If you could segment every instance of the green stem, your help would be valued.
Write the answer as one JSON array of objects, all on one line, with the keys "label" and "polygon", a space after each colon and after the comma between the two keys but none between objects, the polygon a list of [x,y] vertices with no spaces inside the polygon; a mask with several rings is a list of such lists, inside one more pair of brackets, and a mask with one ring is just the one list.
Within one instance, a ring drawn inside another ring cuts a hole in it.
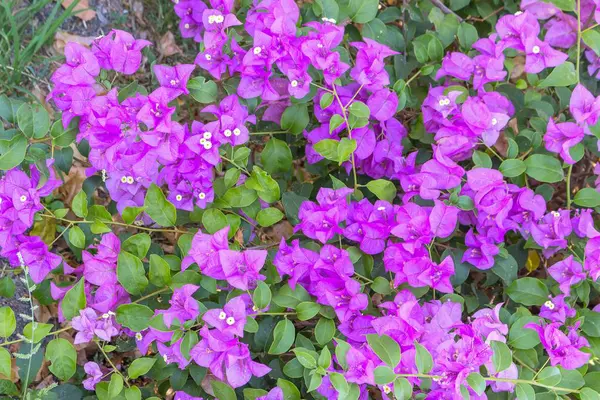
[{"label": "green stem", "polygon": [[583,30],[581,33],[584,33],[595,28],[599,26],[600,24],[597,23]]},{"label": "green stem", "polygon": [[567,209],[570,210],[571,208],[571,178],[573,165],[570,165],[568,171],[566,181],[566,187],[567,205]]},{"label": "green stem", "polygon": [[272,132],[267,131],[265,132],[251,132],[250,135],[267,135],[282,134],[286,134],[290,132],[286,131],[270,131]]},{"label": "green stem", "polygon": [[142,301],[155,296],[166,291],[170,290],[170,287],[166,287],[157,290],[146,295],[141,297],[133,302],[134,303],[138,303]]},{"label": "green stem", "polygon": [[[19,343],[24,341],[24,339],[19,339],[15,340],[2,343],[0,343],[0,347],[9,346],[9,345]],[[48,336],[53,335],[57,335],[61,333],[70,329],[72,328],[69,326],[49,333]]]},{"label": "green stem", "polygon": [[[123,223],[114,221],[100,221],[105,224],[121,226],[151,232],[164,232],[185,234],[188,231],[183,231],[176,228],[171,229],[151,228]],[[79,221],[56,217],[55,215],[49,214],[40,214],[42,217],[51,218],[71,224],[91,224],[96,221],[81,220]]]},{"label": "green stem", "polygon": [[372,282],[374,281],[370,279],[355,272],[354,271],[354,275],[356,275],[356,276],[370,284],[374,283]]},{"label": "green stem", "polygon": [[577,0],[577,46],[576,65],[576,69],[577,83],[581,82],[580,81],[580,68],[581,48],[581,38],[582,34],[581,27],[581,0]]},{"label": "green stem", "polygon": [[121,377],[129,389],[130,385],[127,378],[119,371],[108,356],[106,352],[104,351],[103,346],[100,345],[100,343],[96,342],[101,352],[104,356],[107,361],[113,369],[115,373],[116,373],[121,376]]},{"label": "green stem", "polygon": [[[342,103],[340,98],[337,93],[335,86],[333,84],[333,93],[341,109],[348,133],[348,138],[352,140],[352,130],[349,123],[347,116],[346,109]],[[357,172],[356,170],[354,150],[351,154],[351,160],[352,168],[354,183],[354,189],[357,190],[358,188]]]},{"label": "green stem", "polygon": [[[419,77],[422,72],[422,69],[419,69],[415,74],[406,81],[405,86],[405,87],[409,85],[412,81],[418,77]],[[423,66],[424,67],[428,65]]]},{"label": "green stem", "polygon": [[261,313],[251,314],[251,316],[281,316],[296,315],[296,313],[294,312],[265,312]]},{"label": "green stem", "polygon": [[244,167],[240,166],[234,161],[222,155],[221,154],[221,158],[226,161],[233,165],[237,168],[243,171],[249,176],[251,175],[249,171]]}]

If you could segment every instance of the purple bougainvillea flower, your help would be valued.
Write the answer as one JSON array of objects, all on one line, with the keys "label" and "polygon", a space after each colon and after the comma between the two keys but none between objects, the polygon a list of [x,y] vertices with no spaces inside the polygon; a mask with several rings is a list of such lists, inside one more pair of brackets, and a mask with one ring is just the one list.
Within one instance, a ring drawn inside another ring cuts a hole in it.
[{"label": "purple bougainvillea flower", "polygon": [[130,33],[123,31],[114,29],[106,35],[95,41],[92,46],[92,51],[97,58],[100,65],[103,69],[112,70],[128,75],[134,74],[139,69],[142,59],[141,50],[152,43],[145,40],[136,40]]},{"label": "purple bougainvillea flower", "polygon": [[586,279],[586,275],[581,264],[574,260],[574,256],[571,255],[565,259],[554,264],[548,270],[549,274],[559,283],[560,290],[567,296],[569,296],[571,287]]},{"label": "purple bougainvillea flower", "polygon": [[103,236],[99,244],[95,246],[96,254],[94,255],[87,251],[82,251],[82,257],[84,264],[84,275],[87,282],[97,285],[109,285],[117,283],[116,266],[118,256],[120,249],[120,241],[117,236],[112,233],[108,233]]},{"label": "purple bougainvillea flower", "polygon": [[254,288],[257,280],[266,280],[265,276],[259,273],[265,263],[267,252],[263,250],[247,250],[243,252],[228,250],[221,250],[219,253],[219,258],[224,272],[225,278],[230,285],[241,290],[248,290]]},{"label": "purple bougainvillea flower", "polygon": [[438,80],[445,76],[449,76],[466,81],[470,79],[474,69],[473,62],[470,57],[465,54],[458,52],[452,52],[445,56],[442,61],[442,66],[437,73],[435,79]]},{"label": "purple bougainvillea flower", "polygon": [[552,211],[546,214],[542,219],[535,223],[531,224],[531,234],[536,243],[544,248],[543,252],[547,258],[560,249],[567,247],[567,241],[565,238],[570,235],[573,230],[569,210],[560,210],[558,211]]},{"label": "purple bougainvillea flower", "polygon": [[361,351],[351,346],[346,354],[346,362],[348,366],[345,376],[347,381],[359,384],[368,384],[372,385],[375,383],[374,374],[375,365],[373,361],[365,356]]},{"label": "purple bougainvillea flower", "polygon": [[199,289],[199,286],[191,284],[186,284],[181,287],[174,290],[172,297],[169,301],[170,305],[170,308],[166,310],[159,310],[159,314],[163,314],[163,319],[166,326],[170,327],[176,319],[180,325],[181,325],[187,321],[196,319],[200,315],[198,301],[191,296]]},{"label": "purple bougainvillea flower", "polygon": [[225,279],[225,278],[218,254],[219,250],[229,250],[228,239],[229,225],[211,235],[198,231],[192,240],[191,248],[187,255],[182,261],[182,270],[186,270],[194,261],[200,268],[202,273],[215,279]]},{"label": "purple bougainvillea flower", "polygon": [[284,400],[285,398],[283,390],[279,387],[275,387],[269,391],[267,395],[257,397],[256,400]]},{"label": "purple bougainvillea flower", "polygon": [[354,68],[350,72],[350,76],[358,83],[362,85],[367,89],[374,91],[380,89],[389,84],[389,76],[385,68],[384,58],[397,54],[399,54],[388,47],[371,39],[363,38],[364,42],[354,42],[349,44],[359,50],[356,56]]},{"label": "purple bougainvillea flower", "polygon": [[72,326],[77,332],[74,339],[74,344],[88,343],[94,339],[95,332],[97,319],[97,314],[93,309],[89,308],[84,309],[79,311],[79,316],[74,317],[72,320]]},{"label": "purple bougainvillea flower", "polygon": [[593,126],[597,123],[600,112],[600,100],[596,99],[586,87],[580,84],[578,84],[572,92],[569,104],[569,109],[575,121],[589,133],[589,126]]},{"label": "purple bougainvillea flower", "polygon": [[536,37],[529,37],[524,40],[526,56],[525,71],[528,73],[540,73],[544,68],[555,67],[564,63],[568,59],[568,55],[554,49],[548,44],[540,40]]},{"label": "purple bougainvillea flower", "polygon": [[570,370],[578,368],[586,364],[591,355],[578,350],[583,347],[589,347],[588,341],[576,333],[577,326],[569,327],[569,331],[568,335],[560,330],[562,323],[556,322],[545,325],[540,325],[533,323],[526,324],[523,328],[528,328],[537,331],[543,346],[549,356],[551,366],[559,365],[565,369]]},{"label": "purple bougainvillea flower", "polygon": [[246,323],[246,305],[243,299],[238,296],[231,300],[221,309],[210,309],[204,314],[202,318],[205,322],[225,335],[243,337],[244,327]]},{"label": "purple bougainvillea flower", "polygon": [[159,65],[154,65],[153,68],[154,73],[161,87],[167,88],[170,92],[170,97],[174,98],[182,94],[189,94],[187,87],[187,83],[195,67],[193,64],[179,64],[175,66]]},{"label": "purple bougainvillea flower", "polygon": [[563,294],[553,297],[550,296],[548,301],[543,304],[540,309],[539,316],[548,319],[553,322],[560,322],[564,324],[567,318],[571,318],[576,315],[576,311],[570,305],[565,302],[566,295]]},{"label": "purple bougainvillea flower", "polygon": [[565,162],[569,164],[574,164],[576,161],[571,158],[570,149],[583,140],[584,136],[584,132],[582,128],[575,123],[571,122],[555,123],[551,117],[548,123],[546,134],[544,136],[545,148],[549,151],[559,153]]},{"label": "purple bougainvillea flower", "polygon": [[497,245],[487,237],[482,235],[476,235],[472,228],[466,233],[465,242],[467,249],[464,253],[461,262],[468,262],[474,266],[482,270],[488,269],[494,266],[494,258],[500,251]]},{"label": "purple bougainvillea flower", "polygon": [[96,384],[100,382],[103,376],[102,372],[99,365],[95,362],[87,362],[84,366],[84,370],[88,377],[82,381],[82,383],[85,389],[90,391],[94,391]]}]

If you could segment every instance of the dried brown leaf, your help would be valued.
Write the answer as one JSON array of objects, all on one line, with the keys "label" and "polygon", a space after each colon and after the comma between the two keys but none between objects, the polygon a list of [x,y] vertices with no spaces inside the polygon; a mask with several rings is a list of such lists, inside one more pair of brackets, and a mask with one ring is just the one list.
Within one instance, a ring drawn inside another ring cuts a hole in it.
[{"label": "dried brown leaf", "polygon": [[64,48],[68,42],[74,42],[89,47],[96,38],[90,36],[86,37],[73,34],[63,31],[58,31],[55,35],[53,47],[55,51],[59,54],[64,54]]},{"label": "dried brown leaf", "polygon": [[[90,8],[88,0],[79,0],[78,4],[73,8],[73,13],[74,11],[76,17],[84,21],[90,21],[96,17],[96,12]],[[73,3],[77,0],[63,0],[61,5],[66,9]]]},{"label": "dried brown leaf", "polygon": [[162,57],[168,57],[182,52],[180,48],[176,45],[175,40],[173,33],[169,31],[162,36],[159,42],[159,51]]}]

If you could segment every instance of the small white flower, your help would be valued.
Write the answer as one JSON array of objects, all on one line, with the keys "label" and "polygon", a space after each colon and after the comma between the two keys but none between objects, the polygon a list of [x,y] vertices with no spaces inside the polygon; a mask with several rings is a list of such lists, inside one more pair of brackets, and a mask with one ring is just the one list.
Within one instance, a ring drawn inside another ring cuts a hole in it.
[{"label": "small white flower", "polygon": [[21,195],[23,196],[20,196],[20,200],[21,202],[25,202],[27,201],[27,197],[25,195]]},{"label": "small white flower", "polygon": [[495,126],[495,124],[496,126],[498,122],[496,118],[492,118],[491,123],[491,124]]},{"label": "small white flower", "polygon": [[163,359],[165,363],[166,363],[170,362],[168,361],[168,357],[165,353],[165,355],[163,355]]},{"label": "small white flower", "polygon": [[189,29],[190,27],[190,25],[186,23],[185,26],[184,24],[185,29]]},{"label": "small white flower", "polygon": [[317,45],[318,48],[323,48],[323,44],[319,43]]},{"label": "small white flower", "polygon": [[259,310],[259,308],[255,305],[253,305],[252,309],[254,312],[258,312]]},{"label": "small white flower", "polygon": [[220,311],[219,318],[221,320],[225,320],[227,318],[226,313],[222,311],[221,313]]},{"label": "small white flower", "polygon": [[128,176],[127,179],[127,183],[129,184],[133,184],[134,182],[134,178],[132,176]]},{"label": "small white flower", "polygon": [[224,21],[224,17],[222,15],[219,15],[215,16],[215,22],[218,23],[222,23]]},{"label": "small white flower", "polygon": [[171,81],[170,79],[170,83],[173,87],[174,86],[177,84],[177,80],[173,79]]},{"label": "small white flower", "polygon": [[204,143],[203,146],[206,150],[207,148],[207,150],[212,148],[212,143],[208,141]]},{"label": "small white flower", "polygon": [[137,341],[141,341],[143,337],[141,333],[139,332],[137,332],[135,336],[135,337]]},{"label": "small white flower", "polygon": [[204,138],[201,138],[199,141],[200,144],[203,145],[208,141]]},{"label": "small white flower", "polygon": [[554,303],[551,301],[549,300],[545,302],[544,305],[551,310],[553,310],[555,307]]},{"label": "small white flower", "polygon": [[385,207],[383,206],[381,206],[376,209],[379,211],[384,211],[385,209]]},{"label": "small white flower", "polygon": [[296,80],[292,80],[291,82],[291,86],[295,88],[296,87],[298,86],[298,81]]},{"label": "small white flower", "polygon": [[207,131],[203,133],[203,138],[206,139],[211,139],[212,135],[212,133]]},{"label": "small white flower", "polygon": [[232,135],[232,131],[230,129],[226,129],[224,132],[224,134],[226,137],[230,137]]},{"label": "small white flower", "polygon": [[122,176],[121,179],[120,179],[122,183],[127,183],[127,178],[126,176]]},{"label": "small white flower", "polygon": [[105,182],[107,178],[107,173],[105,169],[102,169],[101,171],[102,181]]},{"label": "small white flower", "polygon": [[215,22],[216,18],[216,16],[214,15],[210,15],[208,18],[208,20],[209,24],[213,24]]},{"label": "small white flower", "polygon": [[181,201],[183,198],[181,194],[177,194],[176,196],[176,200],[179,201]]},{"label": "small white flower", "polygon": [[255,55],[259,55],[260,54],[262,50],[261,48],[257,46],[257,48],[256,46],[253,50],[253,52]]},{"label": "small white flower", "polygon": [[241,130],[239,128],[235,128],[233,131],[233,133],[235,136],[239,136],[241,134]]},{"label": "small white flower", "polygon": [[391,392],[391,388],[387,385],[383,385],[383,390],[385,394],[389,394]]},{"label": "small white flower", "polygon": [[110,316],[108,313],[104,313],[102,316],[103,319],[107,319],[111,317]]},{"label": "small white flower", "polygon": [[451,102],[450,99],[445,99],[445,105],[450,105]]},{"label": "small white flower", "polygon": [[556,218],[560,217],[560,213],[556,211],[552,211],[551,214],[552,214],[554,218]]},{"label": "small white flower", "polygon": [[232,325],[235,323],[235,319],[233,317],[229,317],[228,319],[227,317],[226,323],[231,326]]},{"label": "small white flower", "polygon": [[204,192],[200,192],[202,193],[199,193],[198,198],[202,200],[206,198],[206,194]]},{"label": "small white flower", "polygon": [[537,46],[533,46],[532,50],[533,54],[537,54],[540,53],[540,47],[536,45]]},{"label": "small white flower", "polygon": [[210,54],[206,54],[205,57],[206,60],[210,61],[211,59],[211,55]]},{"label": "small white flower", "polygon": [[513,14],[516,16],[518,16],[524,13],[522,11],[518,11]]}]

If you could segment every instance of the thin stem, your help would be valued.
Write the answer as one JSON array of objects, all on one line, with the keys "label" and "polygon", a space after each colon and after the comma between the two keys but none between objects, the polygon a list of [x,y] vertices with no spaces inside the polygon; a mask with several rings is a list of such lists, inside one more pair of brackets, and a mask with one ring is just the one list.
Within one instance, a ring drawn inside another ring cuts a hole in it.
[{"label": "thin stem", "polygon": [[374,281],[370,279],[355,272],[354,271],[354,275],[356,275],[356,276],[370,284],[374,283],[372,282]]},{"label": "thin stem", "polygon": [[577,0],[577,46],[576,65],[576,69],[577,83],[581,82],[580,81],[580,68],[581,48],[581,38],[582,34],[581,27],[581,0]]},{"label": "thin stem", "polygon": [[570,165],[568,171],[566,181],[566,187],[567,205],[567,209],[570,210],[571,208],[571,178],[573,165]]},{"label": "thin stem", "polygon": [[600,25],[599,23],[597,23],[583,30],[581,33],[584,33],[597,27]]},{"label": "thin stem", "polygon": [[[349,123],[346,111],[346,109],[342,103],[340,98],[337,93],[335,86],[333,84],[333,93],[341,109],[348,133],[348,138],[352,140],[352,130]],[[351,154],[351,160],[352,168],[354,183],[354,189],[357,190],[358,188],[358,181],[356,168],[354,150]]]},{"label": "thin stem", "polygon": [[73,224],[69,224],[57,237],[53,240],[49,246],[50,247],[63,236],[67,230],[73,226]]},{"label": "thin stem", "polygon": [[221,154],[221,158],[226,161],[233,165],[237,168],[242,170],[243,171],[248,175],[250,175],[249,171],[244,167],[240,166],[234,161],[222,155]]},{"label": "thin stem", "polygon": [[130,385],[127,378],[119,371],[108,356],[106,352],[104,351],[103,346],[100,345],[100,343],[96,342],[101,352],[104,356],[106,360],[117,374],[120,375],[123,380],[127,386],[128,387],[130,387]]},{"label": "thin stem", "polygon": [[[19,339],[15,340],[2,343],[0,343],[0,347],[9,346],[9,345],[19,343],[24,341],[24,339]],[[71,329],[71,326],[68,326],[55,331],[49,333],[48,336],[53,335],[57,335],[61,333],[70,329]]]},{"label": "thin stem", "polygon": [[344,108],[346,108],[351,104],[362,89],[364,85],[365,84],[361,84],[361,85],[353,96],[348,102],[345,106]]},{"label": "thin stem", "polygon": [[270,131],[272,132],[267,131],[265,132],[251,132],[250,135],[267,135],[282,134],[286,134],[290,132],[286,131]]},{"label": "thin stem", "polygon": [[517,357],[513,354],[513,359],[519,363],[521,365],[535,374],[537,374],[537,372],[536,370],[532,368],[523,361]]},{"label": "thin stem", "polygon": [[170,290],[170,288],[169,287],[165,287],[157,290],[146,295],[141,297],[133,302],[134,303],[138,303],[142,301],[157,295],[166,291]]},{"label": "thin stem", "polygon": [[534,378],[533,376],[532,380],[535,380],[541,371],[545,368],[548,363],[550,359],[548,358],[546,361],[539,370],[539,371],[535,373]]},{"label": "thin stem", "polygon": [[296,315],[296,313],[294,312],[263,312],[261,313],[251,314],[251,316],[266,316],[264,315],[273,316],[281,316]]},{"label": "thin stem", "polygon": [[[153,228],[149,228],[141,226],[134,225],[113,221],[100,221],[103,223],[111,225],[115,225],[120,226],[142,230],[150,232],[164,232],[185,234],[188,231],[183,231],[176,228],[171,229]],[[81,220],[79,221],[56,217],[55,215],[47,214],[40,214],[41,217],[51,218],[71,224],[91,224],[96,221]]]},{"label": "thin stem", "polygon": [[310,84],[320,89],[328,92],[332,94],[335,92],[333,91],[332,90],[322,86],[312,82]]},{"label": "thin stem", "polygon": [[487,149],[491,151],[494,155],[502,161],[504,161],[503,157],[498,154],[494,149],[489,146],[486,145]]},{"label": "thin stem", "polygon": [[[22,266],[25,273],[24,280],[29,296],[28,296],[31,314],[30,313],[31,325],[31,340],[26,341],[30,344],[29,355],[25,377],[25,381],[22,386],[23,386],[23,397],[24,399],[29,383],[30,383],[29,378],[34,350],[34,340],[37,323],[35,320],[34,305],[32,300],[33,294],[32,295],[33,289],[29,283],[29,274],[28,269],[22,262]],[[22,261],[22,259],[19,252],[19,257]]]}]

